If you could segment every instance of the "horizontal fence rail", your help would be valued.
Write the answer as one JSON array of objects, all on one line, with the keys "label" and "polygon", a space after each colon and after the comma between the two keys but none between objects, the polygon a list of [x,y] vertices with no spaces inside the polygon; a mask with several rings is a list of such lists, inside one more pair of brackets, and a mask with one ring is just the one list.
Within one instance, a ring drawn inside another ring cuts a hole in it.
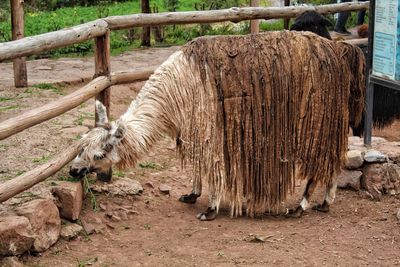
[{"label": "horizontal fence rail", "polygon": [[368,9],[369,5],[369,1],[360,3],[347,3],[313,6],[267,7],[269,8],[257,7],[233,8],[221,10],[181,12],[172,12],[152,14],[139,14],[120,16],[114,16],[102,19],[65,29],[25,38],[18,40],[4,43],[0,43],[0,62],[24,56],[28,56],[86,41],[92,38],[104,35],[108,29],[113,30],[117,30],[137,27],[176,24],[210,23],[227,21],[238,22],[243,20],[258,19],[267,19],[288,18],[295,17],[305,11],[310,10],[314,10],[322,14],[335,13],[345,11],[355,11]]},{"label": "horizontal fence rail", "polygon": [[79,142],[77,142],[67,149],[67,150],[48,162],[11,180],[5,182],[0,184],[0,203],[1,203],[18,194],[30,188],[36,184],[43,181],[48,177],[54,174],[75,158],[79,151]]},{"label": "horizontal fence rail", "polygon": [[15,117],[9,119],[0,123],[0,140],[4,139],[23,130],[60,115],[78,106],[110,86],[118,84],[147,80],[154,71],[156,67],[152,68],[149,68],[142,71],[125,71],[113,73],[109,77],[101,76],[93,80],[83,87],[59,99],[38,108],[33,109]]},{"label": "horizontal fence rail", "polygon": [[[7,128],[4,128],[2,123],[3,132],[7,132],[9,136],[15,133],[9,131],[14,127],[18,126],[23,120],[25,129],[26,128],[57,116],[79,105],[95,95],[100,91],[112,85],[135,82],[140,81],[147,80],[154,70],[150,68],[142,71],[125,71],[113,73],[108,77],[102,76],[95,79],[85,86],[73,93],[40,108],[35,109],[11,119],[19,121],[15,125],[7,124]],[[44,180],[55,173],[75,158],[79,151],[79,141],[47,163],[40,166],[13,179],[0,184],[0,204],[10,198]],[[58,109],[52,111],[52,106]],[[22,130],[20,127],[18,131]]]}]

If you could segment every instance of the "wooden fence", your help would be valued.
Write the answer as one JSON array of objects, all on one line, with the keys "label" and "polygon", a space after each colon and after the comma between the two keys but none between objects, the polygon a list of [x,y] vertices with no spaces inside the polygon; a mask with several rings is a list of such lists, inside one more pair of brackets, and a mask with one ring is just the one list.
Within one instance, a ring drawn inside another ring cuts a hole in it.
[{"label": "wooden fence", "polygon": [[[47,51],[83,42],[91,39],[95,40],[95,79],[80,89],[51,103],[29,111],[0,123],[0,141],[23,130],[60,115],[76,107],[95,95],[109,110],[110,100],[110,86],[123,83],[129,83],[147,79],[155,69],[148,69],[140,72],[130,71],[111,73],[110,58],[110,31],[136,27],[165,25],[170,24],[183,24],[208,23],[228,21],[235,22],[254,19],[265,19],[292,18],[307,10],[314,10],[322,14],[335,13],[345,11],[355,11],[368,9],[370,2],[348,3],[316,6],[276,7],[267,8],[257,7],[233,8],[222,10],[144,14],[107,17],[73,27],[0,44],[0,62],[21,57],[33,55]],[[79,142],[51,161],[39,167],[0,185],[0,203],[31,187],[57,172],[78,154]]]}]

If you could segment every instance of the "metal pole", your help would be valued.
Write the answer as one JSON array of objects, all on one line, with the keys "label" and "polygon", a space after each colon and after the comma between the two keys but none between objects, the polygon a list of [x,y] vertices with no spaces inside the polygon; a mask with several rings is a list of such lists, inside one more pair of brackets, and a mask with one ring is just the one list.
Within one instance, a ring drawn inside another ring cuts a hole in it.
[{"label": "metal pole", "polygon": [[371,144],[372,135],[373,115],[373,107],[374,85],[371,81],[370,77],[372,70],[373,44],[374,30],[374,26],[375,4],[375,0],[370,0],[369,17],[369,30],[368,49],[367,66],[366,64],[367,70],[367,81],[366,104],[366,109],[364,113],[364,122],[365,120],[364,129],[364,144],[370,146]]}]

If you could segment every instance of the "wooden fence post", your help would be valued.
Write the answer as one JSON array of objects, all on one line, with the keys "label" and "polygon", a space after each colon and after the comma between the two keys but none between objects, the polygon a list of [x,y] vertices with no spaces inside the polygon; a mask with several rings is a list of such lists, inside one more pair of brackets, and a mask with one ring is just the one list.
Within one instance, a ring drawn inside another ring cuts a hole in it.
[{"label": "wooden fence post", "polygon": [[[289,28],[289,26],[290,18],[286,18],[288,19],[284,19],[284,29],[288,30]],[[284,0],[284,6],[290,6],[290,0]]]},{"label": "wooden fence post", "polygon": [[[108,31],[103,35],[95,38],[95,73],[94,78],[101,76],[109,76],[111,71],[110,60],[110,30],[106,30]],[[107,117],[110,113],[110,88],[107,88],[96,96],[97,100],[101,101],[107,110]],[[96,119],[97,121],[97,116]]]},{"label": "wooden fence post", "polygon": [[[147,26],[146,26],[142,28],[142,35],[141,46],[151,47],[151,27]],[[150,5],[149,0],[141,0],[141,9],[142,13],[151,13]]]},{"label": "wooden fence post", "polygon": [[[12,31],[12,40],[16,40],[24,38],[24,11],[23,6],[24,0],[11,0],[10,4],[11,4]],[[17,58],[13,60],[14,77],[14,81],[15,87],[28,87],[27,76],[26,60],[25,56],[20,58]]]},{"label": "wooden fence post", "polygon": [[[260,21],[258,20],[251,20],[250,23],[250,31],[252,34],[259,33],[259,25]],[[260,0],[250,0],[250,6],[253,7],[259,7],[260,5]]]}]

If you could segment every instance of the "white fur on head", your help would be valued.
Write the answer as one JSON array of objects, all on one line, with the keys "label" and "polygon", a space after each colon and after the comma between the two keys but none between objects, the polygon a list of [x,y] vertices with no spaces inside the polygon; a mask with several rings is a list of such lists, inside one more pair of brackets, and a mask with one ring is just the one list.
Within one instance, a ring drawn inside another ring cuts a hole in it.
[{"label": "white fur on head", "polygon": [[96,100],[95,106],[96,118],[96,123],[95,121],[96,127],[102,125],[106,124],[108,121],[107,112],[106,108],[100,101]]}]

